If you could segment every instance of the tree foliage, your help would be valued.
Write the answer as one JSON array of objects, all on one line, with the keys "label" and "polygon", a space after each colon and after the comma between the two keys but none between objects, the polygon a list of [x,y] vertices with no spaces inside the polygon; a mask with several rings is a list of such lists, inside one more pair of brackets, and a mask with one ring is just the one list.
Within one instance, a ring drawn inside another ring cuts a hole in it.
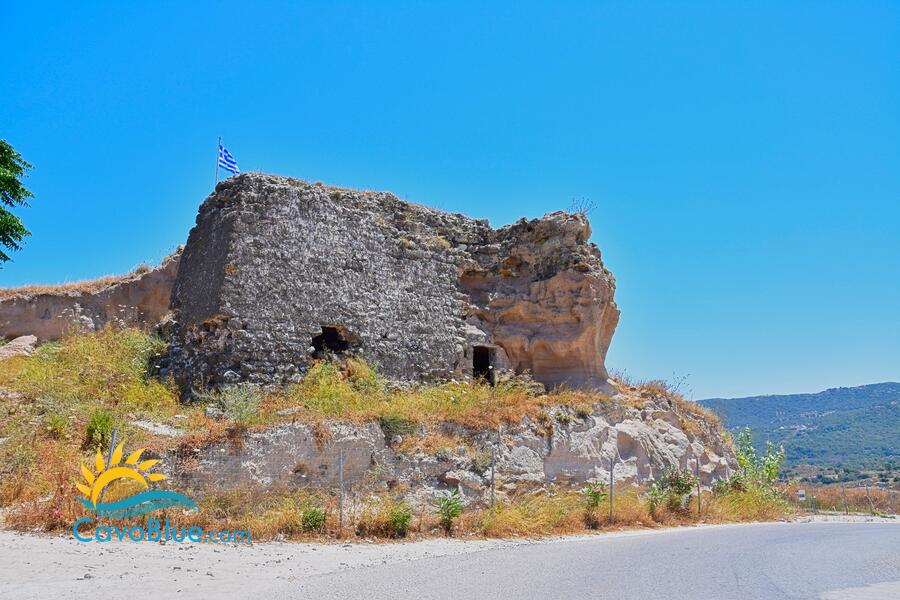
[{"label": "tree foliage", "polygon": [[767,442],[766,449],[762,456],[758,454],[753,444],[753,433],[748,427],[739,432],[735,440],[735,449],[741,475],[747,481],[761,485],[771,485],[776,481],[785,458],[784,446],[776,448],[773,443]]},{"label": "tree foliage", "polygon": [[760,456],[766,452],[766,442],[771,440],[776,448],[782,445],[787,453],[781,477],[812,478],[824,483],[863,478],[876,471],[886,478],[900,476],[900,383],[888,382],[848,388],[836,388],[813,394],[798,394],[779,396],[758,396],[745,398],[701,400],[700,404],[720,415],[728,428],[736,438],[741,428],[748,427],[754,431],[753,447]]},{"label": "tree foliage", "polygon": [[[27,200],[34,195],[22,185],[21,179],[27,175],[26,171],[31,167],[12,146],[4,140],[0,140],[0,246],[13,251],[19,250],[24,238],[29,235],[20,219],[13,214],[9,209],[28,205]],[[0,264],[11,259],[0,247]]]}]

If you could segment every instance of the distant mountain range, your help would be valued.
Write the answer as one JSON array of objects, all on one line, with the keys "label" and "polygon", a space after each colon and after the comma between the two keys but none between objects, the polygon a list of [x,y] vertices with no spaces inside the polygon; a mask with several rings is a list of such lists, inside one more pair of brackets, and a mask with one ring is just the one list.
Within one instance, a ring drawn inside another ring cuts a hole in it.
[{"label": "distant mountain range", "polygon": [[806,479],[830,482],[876,476],[883,479],[900,477],[900,383],[889,382],[846,388],[836,388],[810,394],[774,395],[727,399],[717,398],[698,401],[719,415],[729,430],[735,432],[747,426],[753,430],[756,444],[761,450],[769,440],[786,448],[786,474]]}]

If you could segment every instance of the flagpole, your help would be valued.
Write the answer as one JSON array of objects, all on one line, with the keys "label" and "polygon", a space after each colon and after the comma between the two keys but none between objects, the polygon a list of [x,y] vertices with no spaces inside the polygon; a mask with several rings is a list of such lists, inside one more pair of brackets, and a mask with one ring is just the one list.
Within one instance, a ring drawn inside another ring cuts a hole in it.
[{"label": "flagpole", "polygon": [[217,186],[218,181],[219,159],[219,149],[221,146],[221,137],[218,137],[217,140],[216,166],[216,173],[215,182]]}]

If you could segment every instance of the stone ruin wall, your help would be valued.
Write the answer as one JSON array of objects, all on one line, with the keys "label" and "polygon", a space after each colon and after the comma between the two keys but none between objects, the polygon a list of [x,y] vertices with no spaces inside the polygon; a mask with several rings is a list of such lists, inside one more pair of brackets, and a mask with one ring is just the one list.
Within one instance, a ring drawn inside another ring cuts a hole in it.
[{"label": "stone ruin wall", "polygon": [[607,376],[603,361],[619,315],[613,299],[615,280],[602,264],[597,247],[587,242],[591,230],[584,216],[560,213],[494,230],[486,222],[402,202],[391,193],[351,191],[262,174],[245,174],[220,183],[203,204],[186,246],[172,295],[172,350],[164,372],[171,372],[184,389],[244,382],[267,384],[297,381],[316,354],[315,339],[331,327],[349,348],[377,366],[389,378],[402,381],[435,381],[472,375],[474,347],[488,353],[495,372],[532,372],[536,380],[551,386],[564,383],[577,387],[604,388]]}]

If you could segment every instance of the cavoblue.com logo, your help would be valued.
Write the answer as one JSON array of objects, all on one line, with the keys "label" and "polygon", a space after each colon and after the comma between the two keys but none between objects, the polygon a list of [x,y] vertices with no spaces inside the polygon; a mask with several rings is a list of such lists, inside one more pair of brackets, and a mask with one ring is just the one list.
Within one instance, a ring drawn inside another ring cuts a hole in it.
[{"label": "cavoblue.com logo", "polygon": [[[141,460],[141,456],[147,449],[143,448],[131,453],[123,463],[124,442],[115,447],[107,463],[98,449],[93,470],[81,463],[81,471],[85,483],[76,483],[76,487],[86,496],[77,498],[86,508],[100,516],[119,518],[133,517],[164,508],[181,506],[189,510],[198,510],[196,504],[188,498],[174,491],[150,489],[150,483],[160,482],[168,477],[163,474],[150,471],[158,463],[158,459]],[[144,490],[114,502],[106,503],[99,502],[109,485],[120,480],[127,480],[135,482]]]},{"label": "cavoblue.com logo", "polygon": [[[85,508],[100,517],[125,518],[140,516],[156,510],[174,507],[197,511],[198,507],[192,500],[175,491],[151,489],[151,484],[167,479],[166,475],[150,471],[158,463],[158,459],[140,460],[146,449],[140,449],[132,453],[123,461],[124,441],[113,450],[107,463],[98,449],[93,469],[81,464],[81,472],[84,482],[74,484],[84,496],[77,498]],[[199,527],[181,528],[170,526],[167,518],[162,525],[158,519],[149,519],[146,526],[117,527],[111,526],[96,526],[92,539],[100,542],[110,541],[114,539],[136,541],[181,541],[236,542],[250,542],[250,532],[241,530],[205,531]],[[102,502],[103,494],[112,483],[125,480],[139,489],[135,493],[111,502]],[[78,541],[91,542],[92,538],[79,533],[79,526],[93,524],[92,518],[77,519],[73,526],[73,534]]]},{"label": "cavoblue.com logo", "polygon": [[73,524],[73,536],[80,542],[108,542],[113,540],[139,542],[182,542],[186,541],[193,542],[224,543],[232,542],[251,543],[250,531],[244,530],[216,530],[206,531],[197,525],[188,528],[172,526],[166,518],[162,524],[158,519],[152,518],[148,519],[146,526],[137,525],[120,527],[98,525],[92,534],[87,535],[79,530],[82,525],[89,527],[94,521],[89,518],[80,518]]}]

